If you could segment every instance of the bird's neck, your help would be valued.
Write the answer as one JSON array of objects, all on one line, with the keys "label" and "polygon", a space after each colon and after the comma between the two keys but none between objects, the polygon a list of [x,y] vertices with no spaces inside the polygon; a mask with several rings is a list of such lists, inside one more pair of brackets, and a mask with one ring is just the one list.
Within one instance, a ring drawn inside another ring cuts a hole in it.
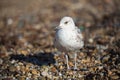
[{"label": "bird's neck", "polygon": [[67,26],[69,27],[65,27],[64,30],[66,30],[71,31],[75,29],[75,27],[73,27]]}]

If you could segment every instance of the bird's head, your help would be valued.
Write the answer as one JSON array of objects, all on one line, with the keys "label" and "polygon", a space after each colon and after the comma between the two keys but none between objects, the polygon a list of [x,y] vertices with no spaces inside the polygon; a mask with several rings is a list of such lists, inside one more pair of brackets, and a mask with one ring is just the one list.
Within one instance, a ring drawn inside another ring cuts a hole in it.
[{"label": "bird's head", "polygon": [[60,22],[59,27],[62,28],[74,28],[75,26],[73,19],[70,17],[63,17]]}]

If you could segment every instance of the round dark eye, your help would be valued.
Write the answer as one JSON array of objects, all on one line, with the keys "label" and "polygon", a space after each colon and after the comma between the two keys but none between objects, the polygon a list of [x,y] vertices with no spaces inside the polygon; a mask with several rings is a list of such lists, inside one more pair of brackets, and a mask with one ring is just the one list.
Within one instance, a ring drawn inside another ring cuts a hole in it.
[{"label": "round dark eye", "polygon": [[67,24],[69,22],[67,21],[64,23]]}]

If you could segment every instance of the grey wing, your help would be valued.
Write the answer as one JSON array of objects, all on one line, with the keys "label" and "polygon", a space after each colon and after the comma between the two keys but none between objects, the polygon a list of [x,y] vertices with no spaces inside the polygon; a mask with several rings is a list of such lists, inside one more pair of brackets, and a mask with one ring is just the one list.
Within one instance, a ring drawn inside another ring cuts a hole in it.
[{"label": "grey wing", "polygon": [[84,45],[83,36],[80,29],[77,27],[76,26],[77,31],[77,35],[79,43],[80,43],[79,47],[82,48]]},{"label": "grey wing", "polygon": [[83,37],[80,29],[76,26],[77,34],[78,32],[78,37],[82,39],[83,41]]}]

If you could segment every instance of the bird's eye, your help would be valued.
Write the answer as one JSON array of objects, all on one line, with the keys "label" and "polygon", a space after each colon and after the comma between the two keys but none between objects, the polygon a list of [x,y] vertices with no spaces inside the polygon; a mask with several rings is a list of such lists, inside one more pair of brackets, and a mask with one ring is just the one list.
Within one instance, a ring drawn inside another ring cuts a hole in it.
[{"label": "bird's eye", "polygon": [[67,24],[69,22],[67,21],[64,23]]}]

